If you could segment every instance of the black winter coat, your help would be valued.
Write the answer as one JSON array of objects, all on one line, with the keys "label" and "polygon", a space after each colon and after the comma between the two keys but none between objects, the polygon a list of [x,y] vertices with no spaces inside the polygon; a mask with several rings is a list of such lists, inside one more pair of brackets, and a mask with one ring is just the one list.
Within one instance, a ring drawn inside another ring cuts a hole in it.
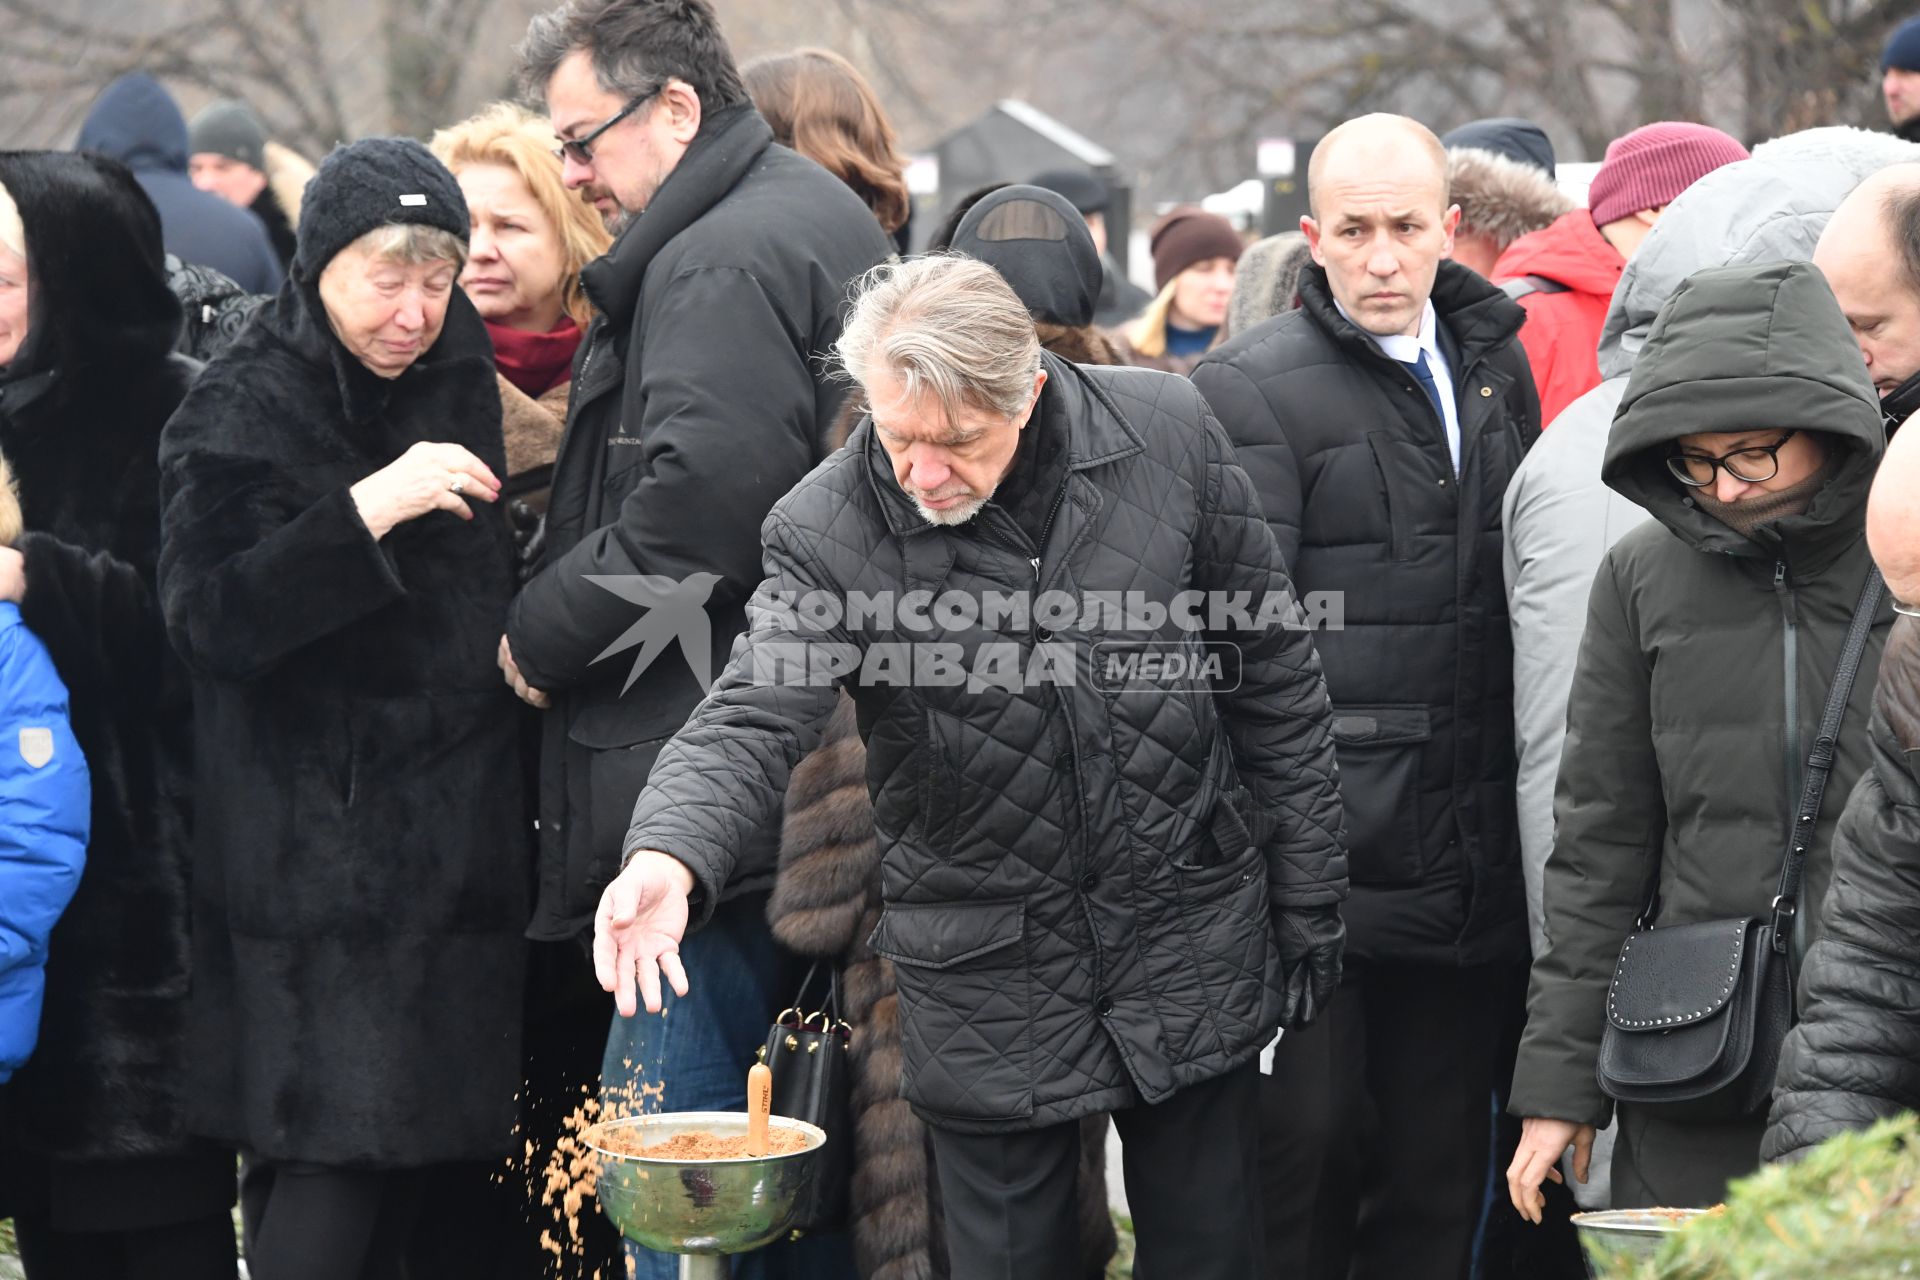
[{"label": "black winter coat", "polygon": [[1299,591],[1344,593],[1344,625],[1315,636],[1332,698],[1354,891],[1346,913],[1350,955],[1378,961],[1469,965],[1524,958],[1527,945],[1515,802],[1511,643],[1502,575],[1501,501],[1507,482],[1539,432],[1537,394],[1515,336],[1525,312],[1473,272],[1443,260],[1431,294],[1455,386],[1462,441],[1458,478],[1438,415],[1412,376],[1336,311],[1323,268],[1311,266],[1300,279],[1301,307],[1237,336],[1210,354],[1191,375],[1234,442]]},{"label": "black winter coat", "polygon": [[494,661],[512,587],[512,541],[503,510],[474,501],[471,523],[440,511],[400,525],[377,543],[357,513],[348,488],[423,439],[461,444],[504,475],[500,410],[490,344],[477,314],[456,289],[437,343],[396,380],[376,378],[338,344],[312,286],[292,280],[208,369],[168,426],[161,455],[165,537],[160,577],[167,627],[194,677],[201,787],[196,834],[194,1031],[202,1065],[193,1100],[197,1128],[270,1160],[391,1169],[496,1157],[509,1150],[520,1069],[519,1038],[531,851],[518,754],[516,703]]},{"label": "black winter coat", "polygon": [[[745,105],[716,111],[646,209],[582,278],[599,313],[582,342],[547,515],[543,568],[514,602],[508,633],[518,665],[531,685],[556,694],[542,743],[540,874],[532,936],[556,941],[587,928],[601,890],[619,868],[620,840],[656,757],[706,691],[673,646],[636,673],[634,646],[606,653],[643,614],[613,588],[642,574],[673,583],[709,583],[710,671],[718,673],[745,621],[744,604],[760,578],[759,526],[773,504],[809,470],[845,390],[827,367],[851,280],[888,256],[887,238],[852,190],[818,165],[775,143],[763,118]],[[771,883],[778,824],[762,833],[741,890]]]},{"label": "black winter coat", "polygon": [[[1114,678],[1102,654],[1144,642],[1195,656],[1203,637],[1172,622],[1131,628],[1087,608],[1019,620],[924,629],[914,624],[909,589],[984,601],[989,593],[1136,592],[1166,608],[1180,591],[1247,593],[1256,604],[1291,590],[1250,486],[1217,424],[1186,381],[1148,370],[1080,368],[1046,354],[1032,477],[1056,472],[1060,480],[1030,494],[1052,513],[1037,540],[996,501],[961,527],[928,524],[899,487],[869,419],[767,519],[767,579],[754,599],[754,626],[712,694],[663,752],[623,847],[665,850],[690,866],[708,911],[757,827],[777,811],[791,771],[836,708],[835,679],[784,679],[780,656],[831,651],[892,665],[895,674],[846,675],[865,740],[885,913],[869,945],[895,964],[902,1018],[904,1094],[928,1123],[969,1132],[1031,1129],[1166,1096],[1246,1062],[1274,1033],[1281,1011],[1281,969],[1270,912],[1338,903],[1347,889],[1327,700],[1307,631],[1223,623],[1203,638],[1239,645],[1240,657],[1218,682]],[[817,591],[841,601],[886,594],[901,608],[813,632],[781,604]],[[999,671],[1003,681],[908,680],[899,662],[931,654],[897,645],[947,643],[958,672]],[[1021,679],[1041,657],[1072,666],[1071,681]]]},{"label": "black winter coat", "polygon": [[[1652,902],[1660,927],[1768,914],[1832,676],[1870,563],[1863,533],[1866,496],[1884,446],[1878,404],[1838,305],[1819,273],[1806,264],[1773,263],[1696,271],[1667,301],[1648,336],[1609,434],[1602,478],[1654,516],[1612,546],[1596,575],[1573,683],[1555,801],[1555,841],[1542,878],[1544,949],[1532,964],[1527,1024],[1515,1066],[1512,1112],[1604,1126],[1614,1109],[1594,1078],[1620,946]],[[1706,511],[1668,472],[1666,458],[1683,435],[1750,430],[1757,423],[1822,433],[1828,448],[1824,482],[1804,512],[1766,521],[1744,536]],[[1796,928],[1813,929],[1830,880],[1830,845],[1840,803],[1868,766],[1867,717],[1891,609],[1883,602],[1842,723],[1822,814],[1809,839]],[[1646,1183],[1700,1187],[1711,1197],[1729,1174],[1683,1144],[1654,1144],[1634,1157]]]},{"label": "black winter coat", "polygon": [[71,695],[71,720],[92,774],[92,825],[86,868],[77,895],[52,935],[40,1048],[7,1088],[16,1142],[28,1150],[70,1161],[178,1154],[186,1147],[187,1052],[190,714],[184,677],[171,663],[154,585],[160,545],[157,462],[162,427],[199,367],[171,353],[180,324],[180,308],[167,288],[157,214],[130,174],[111,159],[67,153],[0,154],[0,179],[22,211],[34,288],[30,336],[0,378],[0,442],[19,485],[27,533],[21,544],[29,585],[22,617],[47,646]]},{"label": "black winter coat", "polygon": [[1920,1110],[1920,940],[1920,781],[1915,772],[1920,750],[1920,624],[1897,618],[1888,637],[1875,698],[1871,766],[1856,786],[1834,833],[1832,882],[1822,913],[1824,936],[1808,952],[1800,990],[1804,1018],[1786,1040],[1762,1156],[1773,1160],[1903,1111]]}]

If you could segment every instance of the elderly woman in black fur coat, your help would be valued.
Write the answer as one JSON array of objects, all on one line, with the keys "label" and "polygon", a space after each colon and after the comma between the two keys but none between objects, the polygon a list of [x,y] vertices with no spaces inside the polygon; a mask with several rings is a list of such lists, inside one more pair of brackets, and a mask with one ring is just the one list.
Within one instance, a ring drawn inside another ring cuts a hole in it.
[{"label": "elderly woman in black fur coat", "polygon": [[492,352],[480,319],[457,286],[469,216],[454,178],[413,140],[367,139],[333,152],[308,188],[291,279],[198,381],[163,438],[161,595],[168,629],[194,678],[200,782],[194,862],[195,1032],[204,1063],[193,1099],[195,1124],[248,1155],[243,1201],[255,1280],[399,1275],[404,1255],[436,1264],[414,1274],[474,1274],[451,1261],[462,1242],[487,1235],[485,1208],[425,1230],[422,1203],[512,1148],[531,857],[517,754],[516,701],[500,682],[493,657],[512,589],[512,539],[497,497],[505,465]]},{"label": "elderly woman in black fur coat", "polygon": [[39,1050],[0,1094],[0,1218],[12,1213],[29,1275],[35,1280],[233,1277],[233,1152],[190,1140],[187,1121],[189,946],[187,807],[191,725],[184,676],[170,660],[154,582],[160,551],[157,463],[161,430],[200,366],[172,352],[181,324],[180,307],[167,287],[159,215],[130,173],[114,160],[71,153],[1,153],[0,235],[0,443],[18,477],[27,532],[16,550],[0,550],[0,594],[22,601],[22,617],[47,646],[71,695],[71,723],[91,769],[93,792],[87,865],[75,900],[52,934]]}]

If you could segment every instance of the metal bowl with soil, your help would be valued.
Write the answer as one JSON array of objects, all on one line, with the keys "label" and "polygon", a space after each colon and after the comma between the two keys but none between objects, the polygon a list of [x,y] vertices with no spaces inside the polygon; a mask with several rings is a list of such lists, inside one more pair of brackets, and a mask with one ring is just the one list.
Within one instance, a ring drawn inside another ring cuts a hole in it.
[{"label": "metal bowl with soil", "polygon": [[680,1276],[692,1280],[728,1274],[719,1255],[751,1251],[778,1240],[791,1227],[798,1194],[810,1177],[826,1135],[820,1128],[788,1117],[769,1116],[769,1155],[759,1156],[726,1154],[744,1147],[750,1117],[741,1112],[675,1112],[609,1121],[588,1127],[581,1139],[598,1156],[597,1193],[602,1210],[628,1239],[655,1251],[682,1255]]}]

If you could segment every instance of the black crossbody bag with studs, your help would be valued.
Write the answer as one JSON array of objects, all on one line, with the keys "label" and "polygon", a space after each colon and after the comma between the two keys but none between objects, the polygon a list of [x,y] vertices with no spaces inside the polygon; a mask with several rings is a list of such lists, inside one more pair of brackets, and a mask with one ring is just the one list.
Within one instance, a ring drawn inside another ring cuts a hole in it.
[{"label": "black crossbody bag with studs", "polygon": [[1841,725],[1884,587],[1877,569],[1870,571],[1854,612],[1812,750],[1782,865],[1777,891],[1769,915],[1651,928],[1652,903],[1622,947],[1609,991],[1597,1072],[1600,1089],[1616,1101],[1658,1105],[1669,1119],[1709,1121],[1753,1116],[1768,1104],[1782,1044],[1793,1020],[1793,980],[1788,945],[1798,905],[1804,859],[1816,827]]}]

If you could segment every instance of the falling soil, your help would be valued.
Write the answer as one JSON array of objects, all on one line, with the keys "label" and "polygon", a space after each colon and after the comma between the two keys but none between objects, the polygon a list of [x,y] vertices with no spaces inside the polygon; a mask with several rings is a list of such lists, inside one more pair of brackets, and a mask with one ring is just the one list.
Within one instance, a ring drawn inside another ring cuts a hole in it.
[{"label": "falling soil", "polygon": [[[594,1199],[601,1157],[584,1142],[585,1132],[599,1122],[657,1111],[665,1085],[641,1080],[631,1061],[623,1062],[626,1080],[607,1085],[598,1097],[585,1090],[577,1106],[562,1120],[561,1131],[547,1152],[543,1168],[536,1173],[533,1166],[539,1159],[537,1146],[531,1139],[525,1143],[524,1161],[514,1161],[529,1178],[536,1178],[540,1203],[552,1217],[540,1233],[539,1244],[554,1260],[549,1276],[572,1275],[579,1269],[573,1264],[584,1255],[580,1218],[598,1212]],[[631,1278],[635,1270],[632,1255],[625,1258],[624,1273]],[[616,1280],[595,1269],[590,1280]]]},{"label": "falling soil", "polygon": [[[663,1141],[648,1144],[643,1127],[621,1127],[610,1129],[601,1128],[587,1135],[589,1141],[610,1153],[623,1156],[691,1162],[749,1158],[748,1137],[744,1134],[724,1137],[701,1131],[679,1133]],[[769,1128],[768,1155],[783,1156],[801,1152],[808,1147],[808,1138],[803,1132],[780,1128]]]}]

